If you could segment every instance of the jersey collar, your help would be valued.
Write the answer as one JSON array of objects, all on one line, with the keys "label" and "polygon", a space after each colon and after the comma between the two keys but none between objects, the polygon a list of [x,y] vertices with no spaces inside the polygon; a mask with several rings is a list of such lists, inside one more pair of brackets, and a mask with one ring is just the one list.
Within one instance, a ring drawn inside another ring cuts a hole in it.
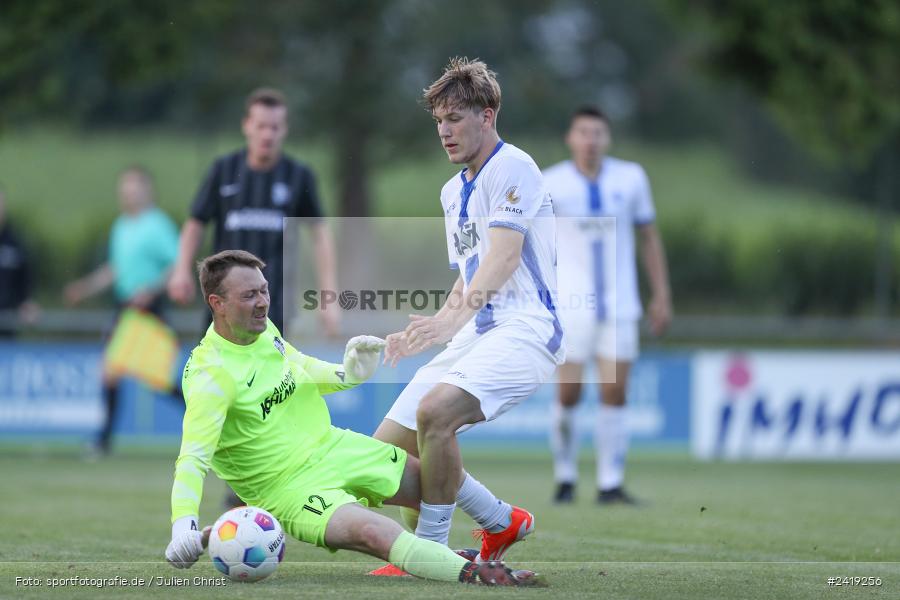
[{"label": "jersey collar", "polygon": [[479,170],[475,174],[471,181],[467,180],[465,175],[468,170],[468,167],[462,169],[460,175],[463,185],[460,192],[461,198],[461,204],[458,223],[458,227],[462,227],[468,220],[468,214],[467,210],[469,200],[475,189],[475,184],[478,177],[484,170],[488,163],[499,151],[504,144],[504,140],[500,139],[491,153],[487,158]]}]

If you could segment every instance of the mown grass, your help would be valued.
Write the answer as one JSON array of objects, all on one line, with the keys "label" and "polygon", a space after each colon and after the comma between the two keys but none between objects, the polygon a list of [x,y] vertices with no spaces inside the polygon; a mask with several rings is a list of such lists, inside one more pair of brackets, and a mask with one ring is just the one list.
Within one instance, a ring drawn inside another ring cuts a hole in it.
[{"label": "mown grass", "polygon": [[[543,449],[466,452],[467,467],[502,497],[529,508],[537,517],[537,533],[508,553],[510,563],[539,570],[551,584],[547,590],[460,589],[458,585],[400,579],[373,579],[364,574],[379,562],[351,552],[329,553],[290,539],[285,562],[271,578],[259,584],[230,584],[225,589],[191,584],[192,578],[218,576],[206,556],[190,571],[176,571],[160,560],[169,536],[168,515],[173,461],[177,447],[159,453],[122,455],[96,463],[84,463],[76,456],[54,454],[39,456],[11,450],[0,461],[0,477],[6,482],[0,556],[0,597],[43,598],[158,597],[227,598],[289,597],[442,598],[522,595],[538,598],[639,598],[643,599],[896,598],[900,592],[900,539],[895,535],[900,513],[895,501],[900,491],[894,464],[697,463],[680,454],[636,453],[629,466],[629,486],[647,503],[642,507],[602,507],[595,505],[591,462],[584,457],[577,504],[561,507],[551,504],[550,458]],[[150,582],[147,588],[48,587],[48,578],[89,577],[140,577]],[[200,520],[211,523],[221,511],[222,485],[209,477]],[[469,518],[457,511],[450,544],[456,548],[471,545]],[[827,577],[880,577],[881,587],[829,587]],[[15,577],[37,577],[46,583],[41,587],[17,587]],[[162,585],[156,578],[187,577],[187,586]]]}]

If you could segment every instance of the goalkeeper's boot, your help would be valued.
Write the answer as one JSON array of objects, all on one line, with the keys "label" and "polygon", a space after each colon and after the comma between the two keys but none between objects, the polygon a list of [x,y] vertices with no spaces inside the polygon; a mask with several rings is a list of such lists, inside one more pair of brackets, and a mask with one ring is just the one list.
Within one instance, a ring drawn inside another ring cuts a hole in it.
[{"label": "goalkeeper's boot", "polygon": [[463,568],[460,574],[459,582],[491,586],[503,586],[546,587],[546,583],[535,572],[528,570],[512,570],[500,561],[490,561],[482,563],[468,562]]},{"label": "goalkeeper's boot", "polygon": [[507,528],[499,532],[492,533],[482,529],[473,531],[475,539],[481,538],[482,546],[476,562],[499,561],[513,544],[523,539],[534,531],[535,520],[533,515],[524,509],[517,507],[513,507],[510,517],[511,523]]},{"label": "goalkeeper's boot", "polygon": [[398,567],[388,562],[387,564],[368,573],[369,576],[396,577],[411,577],[413,576]]}]

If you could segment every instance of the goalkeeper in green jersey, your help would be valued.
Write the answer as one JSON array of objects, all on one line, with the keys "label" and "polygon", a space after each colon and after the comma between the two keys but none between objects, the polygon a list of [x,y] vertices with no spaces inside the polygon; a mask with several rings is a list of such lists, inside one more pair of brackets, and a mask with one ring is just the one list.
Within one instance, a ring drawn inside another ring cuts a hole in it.
[{"label": "goalkeeper in green jersey", "polygon": [[493,585],[535,585],[538,581],[533,571],[513,571],[499,562],[476,564],[435,542],[416,538],[391,519],[363,507],[387,504],[418,508],[420,501],[419,461],[400,448],[351,431],[333,427],[323,395],[347,389],[366,381],[375,371],[385,341],[373,336],[356,336],[347,343],[343,364],[332,364],[302,354],[282,338],[280,332],[267,318],[270,301],[262,261],[246,251],[227,250],[204,259],[199,266],[201,288],[214,321],[184,367],[183,384],[186,405],[181,446],[172,489],[172,539],[165,552],[167,560],[177,568],[190,567],[204,550],[203,538],[197,524],[204,477],[210,467],[248,504],[261,507],[273,514],[292,537],[335,551],[339,549],[356,550],[389,561],[412,575],[431,579]]}]

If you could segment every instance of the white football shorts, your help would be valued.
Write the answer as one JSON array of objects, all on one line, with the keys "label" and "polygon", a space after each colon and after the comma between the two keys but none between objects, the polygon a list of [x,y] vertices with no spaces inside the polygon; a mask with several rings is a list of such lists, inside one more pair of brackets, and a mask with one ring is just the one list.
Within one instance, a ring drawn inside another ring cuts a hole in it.
[{"label": "white football shorts", "polygon": [[[471,330],[465,330],[452,339],[446,348],[418,371],[384,417],[412,430],[417,430],[416,413],[421,399],[438,383],[450,384],[465,390],[478,399],[486,421],[491,421],[528,398],[540,385],[550,380],[557,366],[557,360],[549,351],[544,340],[525,322],[511,319],[480,335]],[[458,430],[463,431],[473,426],[467,424]]]},{"label": "white football shorts", "polygon": [[564,332],[564,342],[566,346],[566,362],[584,364],[597,357],[614,362],[633,362],[638,358],[640,341],[638,320],[599,321],[592,310],[560,310],[559,314]]}]

